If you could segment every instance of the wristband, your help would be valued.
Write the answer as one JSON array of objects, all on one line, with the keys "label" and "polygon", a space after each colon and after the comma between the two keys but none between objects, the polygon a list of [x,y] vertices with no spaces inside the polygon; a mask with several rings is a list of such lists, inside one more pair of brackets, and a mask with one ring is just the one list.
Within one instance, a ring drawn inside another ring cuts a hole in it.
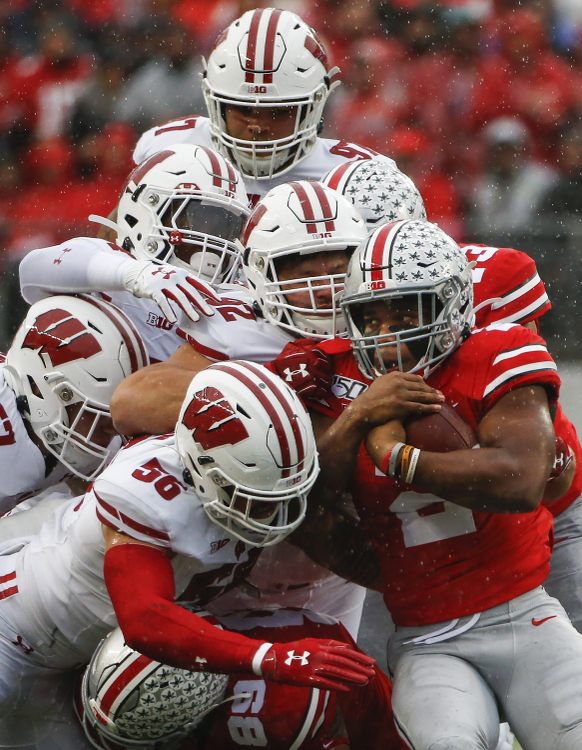
[{"label": "wristband", "polygon": [[409,458],[408,469],[404,481],[408,484],[412,484],[414,476],[421,450],[417,448],[413,448]]},{"label": "wristband", "polygon": [[398,482],[402,482],[408,473],[409,463],[410,459],[410,455],[413,450],[413,446],[409,445],[405,445],[400,456],[399,462],[396,467],[394,477]]},{"label": "wristband", "polygon": [[264,642],[258,649],[254,655],[252,661],[252,669],[254,673],[259,676],[262,676],[261,665],[266,653],[270,650],[273,645],[272,643]]},{"label": "wristband", "polygon": [[405,447],[404,443],[398,442],[393,447],[385,456],[382,461],[380,467],[380,471],[387,476],[394,477],[394,474],[398,457],[401,449]]}]

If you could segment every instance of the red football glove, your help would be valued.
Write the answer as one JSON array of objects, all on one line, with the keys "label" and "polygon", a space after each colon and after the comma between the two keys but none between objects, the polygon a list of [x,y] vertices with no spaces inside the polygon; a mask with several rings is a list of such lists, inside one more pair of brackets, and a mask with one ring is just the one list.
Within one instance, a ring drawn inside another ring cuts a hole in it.
[{"label": "red football glove", "polygon": [[322,398],[328,393],[332,383],[333,367],[331,360],[327,354],[316,347],[318,342],[310,339],[301,339],[288,343],[276,359],[265,366],[281,378],[293,388],[302,399],[317,399]]},{"label": "red football glove", "polygon": [[573,460],[573,456],[567,443],[561,437],[557,436],[555,438],[555,446],[556,458],[550,476],[549,481],[551,481],[562,475],[568,468]]},{"label": "red football glove", "polygon": [[306,638],[297,641],[273,644],[264,657],[260,665],[262,676],[268,680],[297,686],[336,690],[348,692],[351,684],[364,685],[374,676],[374,659],[338,641],[313,638]]}]

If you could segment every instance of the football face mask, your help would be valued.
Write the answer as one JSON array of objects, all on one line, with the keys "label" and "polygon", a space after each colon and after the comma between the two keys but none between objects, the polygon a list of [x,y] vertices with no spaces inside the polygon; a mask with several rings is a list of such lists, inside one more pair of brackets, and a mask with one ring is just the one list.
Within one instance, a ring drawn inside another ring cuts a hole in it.
[{"label": "football face mask", "polygon": [[396,368],[410,372],[421,372],[425,377],[468,336],[473,323],[471,267],[459,246],[434,224],[420,221],[399,221],[376,230],[356,252],[350,262],[343,299],[341,303],[354,353],[363,372],[372,378]]}]

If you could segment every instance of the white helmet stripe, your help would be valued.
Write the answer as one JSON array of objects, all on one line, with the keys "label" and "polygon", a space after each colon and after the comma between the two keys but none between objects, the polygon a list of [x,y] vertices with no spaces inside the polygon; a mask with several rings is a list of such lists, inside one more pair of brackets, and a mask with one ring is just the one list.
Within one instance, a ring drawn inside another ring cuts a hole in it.
[{"label": "white helmet stripe", "polygon": [[[391,223],[384,226],[376,233],[371,237],[372,246],[371,251],[371,264],[369,268],[364,269],[366,281],[383,281],[383,269],[389,268],[389,278],[392,278],[391,257],[395,236],[390,241],[389,236],[395,229],[395,224]],[[395,235],[400,229],[407,222],[398,222]],[[367,277],[368,272],[371,272],[369,280]]]}]

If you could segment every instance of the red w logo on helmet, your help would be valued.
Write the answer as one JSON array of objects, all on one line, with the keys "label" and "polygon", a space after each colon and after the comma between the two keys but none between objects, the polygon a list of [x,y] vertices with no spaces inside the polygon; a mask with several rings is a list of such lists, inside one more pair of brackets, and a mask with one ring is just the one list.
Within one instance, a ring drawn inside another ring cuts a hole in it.
[{"label": "red w logo on helmet", "polygon": [[189,430],[193,431],[193,439],[206,450],[225,445],[235,445],[250,436],[245,426],[223,394],[215,387],[209,386],[194,394],[192,399],[184,414],[183,423]]},{"label": "red w logo on helmet", "polygon": [[23,341],[22,348],[37,349],[40,356],[47,354],[54,368],[72,361],[86,359],[100,352],[102,348],[96,338],[81,321],[75,318],[67,311],[60,309],[55,309],[39,315]]}]

